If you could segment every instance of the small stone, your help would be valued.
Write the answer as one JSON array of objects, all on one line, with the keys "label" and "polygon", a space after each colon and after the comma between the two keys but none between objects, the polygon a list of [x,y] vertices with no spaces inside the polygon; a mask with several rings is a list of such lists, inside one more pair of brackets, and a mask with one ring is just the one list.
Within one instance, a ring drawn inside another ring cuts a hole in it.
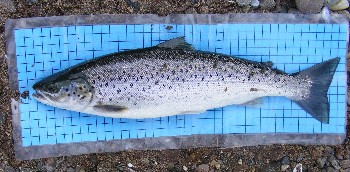
[{"label": "small stone", "polygon": [[183,170],[186,171],[188,171],[188,168],[185,166],[183,166]]},{"label": "small stone", "polygon": [[243,163],[242,159],[239,159],[238,162],[239,165],[242,165]]},{"label": "small stone", "polygon": [[285,165],[286,164],[290,164],[290,161],[288,156],[284,156],[282,159],[281,164]]},{"label": "small stone", "polygon": [[319,11],[320,13],[322,6],[323,8],[324,0],[295,0],[297,8],[302,12],[305,13],[319,13]]},{"label": "small stone", "polygon": [[145,165],[149,165],[150,162],[148,158],[144,158],[140,161]]},{"label": "small stone", "polygon": [[209,165],[207,164],[202,164],[198,166],[197,167],[195,171],[196,172],[209,172]]},{"label": "small stone", "polygon": [[335,156],[338,160],[342,160],[343,158],[344,151],[343,147],[336,147],[335,152]]},{"label": "small stone", "polygon": [[327,170],[325,171],[330,172],[337,172],[337,170],[332,167],[327,167]]},{"label": "small stone", "polygon": [[317,160],[317,164],[319,168],[323,168],[327,160],[324,156],[323,158],[318,158]]},{"label": "small stone", "polygon": [[75,170],[71,167],[67,169],[67,172],[74,172]]},{"label": "small stone", "polygon": [[251,0],[251,6],[256,7],[258,7],[260,3],[259,0]]},{"label": "small stone", "polygon": [[329,7],[331,10],[335,11],[347,9],[349,7],[349,3],[348,0],[325,0],[325,5]]},{"label": "small stone", "polygon": [[303,171],[302,164],[300,163],[298,163],[293,170],[293,172],[302,172]]},{"label": "small stone", "polygon": [[330,162],[333,167],[337,170],[341,169],[340,164],[339,166],[339,161],[334,158],[334,160],[333,158]]},{"label": "small stone", "polygon": [[281,166],[281,171],[286,171],[289,167],[289,165],[288,164],[284,164],[282,165]]},{"label": "small stone", "polygon": [[237,2],[239,6],[247,6],[251,4],[251,0],[236,0],[236,2]]},{"label": "small stone", "polygon": [[260,0],[260,5],[262,9],[270,9],[274,8],[276,4],[274,0]]},{"label": "small stone", "polygon": [[301,162],[304,158],[304,154],[303,156],[302,154],[298,156],[296,160],[296,162]]},{"label": "small stone", "polygon": [[201,6],[199,9],[199,13],[205,14],[209,13],[209,7],[207,6]]},{"label": "small stone", "polygon": [[334,149],[330,147],[327,146],[324,150],[325,156],[335,155],[334,154]]},{"label": "small stone", "polygon": [[133,166],[134,168],[133,164],[129,163],[128,162],[128,167],[132,168]]},{"label": "small stone", "polygon": [[350,168],[350,160],[342,160],[341,162],[340,160],[340,165],[343,169]]}]

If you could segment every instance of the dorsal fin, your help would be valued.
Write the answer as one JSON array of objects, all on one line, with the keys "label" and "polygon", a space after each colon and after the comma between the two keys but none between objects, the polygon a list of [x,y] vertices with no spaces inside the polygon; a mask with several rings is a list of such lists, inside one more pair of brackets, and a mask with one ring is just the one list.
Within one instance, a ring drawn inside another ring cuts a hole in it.
[{"label": "dorsal fin", "polygon": [[157,45],[157,47],[161,48],[178,49],[191,51],[195,50],[191,44],[187,43],[184,36],[180,37],[174,38],[164,42]]}]

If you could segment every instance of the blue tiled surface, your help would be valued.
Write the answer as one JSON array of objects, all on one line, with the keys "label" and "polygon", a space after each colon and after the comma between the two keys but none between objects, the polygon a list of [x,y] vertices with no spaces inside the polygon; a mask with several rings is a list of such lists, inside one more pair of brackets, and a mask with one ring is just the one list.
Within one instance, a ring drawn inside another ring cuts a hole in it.
[{"label": "blue tiled surface", "polygon": [[143,25],[98,25],[24,29],[15,30],[15,37],[19,88],[21,92],[28,90],[33,93],[31,86],[39,80],[52,74],[88,59],[113,52],[152,46],[169,39],[180,36],[186,36],[186,40],[200,50],[229,54],[256,61],[273,61],[276,68],[291,73],[297,72],[325,60],[336,57],[342,57],[328,93],[330,104],[330,124],[322,124],[313,118],[290,100],[282,97],[266,97],[261,108],[238,106],[230,106],[209,110],[203,114],[195,115],[185,115],[148,119],[116,119],[100,117],[86,114],[68,111],[41,104],[31,98],[23,99],[20,108],[21,114],[22,142],[23,146],[104,140],[201,134],[256,133],[344,133],[346,90],[345,61],[347,26],[339,24],[230,24],[208,25],[171,25],[173,29],[167,30],[165,24],[147,24]]}]

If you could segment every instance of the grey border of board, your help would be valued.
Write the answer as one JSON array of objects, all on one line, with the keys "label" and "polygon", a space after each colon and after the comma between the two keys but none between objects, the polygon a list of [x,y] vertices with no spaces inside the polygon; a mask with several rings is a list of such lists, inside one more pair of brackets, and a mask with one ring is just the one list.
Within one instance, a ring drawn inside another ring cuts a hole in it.
[{"label": "grey border of board", "polygon": [[[173,149],[203,147],[219,147],[226,148],[242,146],[252,146],[257,145],[280,144],[329,145],[343,144],[346,134],[301,134],[291,133],[269,134],[251,134],[199,135],[166,137],[118,140],[103,141],[85,142],[62,144],[22,147],[19,106],[20,102],[12,98],[11,102],[14,148],[16,159],[23,160],[51,157],[73,155],[77,155],[91,153],[98,153],[131,150],[154,150]],[[265,14],[255,13],[253,14],[176,14],[162,17],[152,14],[117,14],[95,15],[62,16],[15,19],[10,19],[6,21],[5,30],[7,57],[10,86],[11,90],[18,90],[18,85],[14,35],[14,29],[26,28],[59,26],[82,25],[107,24],[116,24],[120,23],[135,24],[157,23],[172,24],[206,24],[229,23],[326,23],[320,14],[311,15],[291,14]],[[344,23],[348,24],[346,19],[339,15],[330,15],[331,23]]]}]

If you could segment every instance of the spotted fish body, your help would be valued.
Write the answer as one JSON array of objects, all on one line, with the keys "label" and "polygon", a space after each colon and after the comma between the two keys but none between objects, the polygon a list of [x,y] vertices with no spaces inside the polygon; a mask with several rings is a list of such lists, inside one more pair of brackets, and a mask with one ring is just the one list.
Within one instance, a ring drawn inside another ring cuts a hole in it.
[{"label": "spotted fish body", "polygon": [[[291,75],[275,69],[264,63],[259,63],[225,55],[207,52],[201,52],[194,50],[182,37],[167,41],[157,46],[107,55],[78,65],[51,76],[37,83],[33,87],[37,92],[33,96],[43,103],[70,110],[111,117],[126,118],[148,118],[168,116],[179,114],[190,114],[203,112],[209,109],[234,104],[249,104],[262,97],[269,96],[283,96],[291,99],[301,106],[304,110],[322,122],[328,123],[329,106],[326,94],[339,60],[338,58],[327,61],[299,73]],[[310,104],[311,100],[316,101]],[[315,96],[319,97],[317,101]]]}]

